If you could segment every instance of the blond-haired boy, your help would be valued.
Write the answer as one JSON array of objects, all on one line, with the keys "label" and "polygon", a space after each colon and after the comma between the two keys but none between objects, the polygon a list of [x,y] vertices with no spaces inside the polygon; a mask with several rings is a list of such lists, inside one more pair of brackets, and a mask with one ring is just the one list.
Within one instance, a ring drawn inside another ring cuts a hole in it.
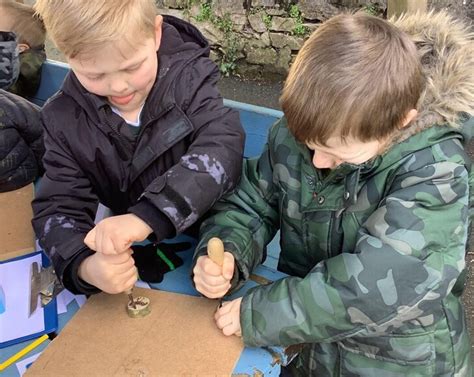
[{"label": "blond-haired boy", "polygon": [[[154,0],[125,0],[92,2],[88,0],[38,0],[35,6],[55,44],[65,55],[72,71],[67,77],[59,93],[44,106],[42,113],[46,130],[45,174],[33,205],[35,215],[33,224],[40,242],[52,260],[58,275],[66,287],[75,292],[94,293],[100,290],[115,294],[131,288],[137,279],[130,248],[133,242],[151,237],[157,242],[186,230],[197,221],[221,195],[233,188],[239,179],[244,137],[237,113],[225,107],[216,87],[219,71],[208,57],[209,46],[198,30],[189,24],[176,18],[157,15]],[[99,201],[111,209],[115,215],[94,225],[94,217]]]},{"label": "blond-haired boy", "polygon": [[[468,220],[469,197],[474,181],[463,145],[468,139],[461,125],[474,110],[472,63],[474,55],[472,36],[467,29],[444,14],[408,17],[397,22],[400,29],[381,19],[362,14],[336,16],[317,29],[300,51],[286,81],[281,101],[286,116],[271,129],[267,146],[260,158],[246,161],[241,182],[233,194],[222,199],[201,227],[202,237],[195,256],[194,281],[197,289],[207,297],[215,298],[241,286],[265,256],[265,248],[279,228],[281,251],[278,268],[290,276],[266,286],[255,287],[241,298],[225,303],[215,315],[217,325],[225,335],[240,334],[247,346],[300,345],[299,356],[282,374],[305,376],[471,376],[470,343],[460,296],[463,286]],[[204,254],[209,237],[222,237],[226,250],[224,264],[221,269]],[[472,132],[472,123],[464,129]]]},{"label": "blond-haired boy", "polygon": [[20,73],[15,83],[8,90],[23,97],[30,97],[34,95],[38,89],[40,84],[42,66],[46,58],[45,47],[44,47],[46,35],[44,24],[38,17],[35,17],[35,12],[32,6],[26,5],[13,0],[0,0],[0,31],[10,31],[16,33],[18,40],[18,48],[20,55]]}]

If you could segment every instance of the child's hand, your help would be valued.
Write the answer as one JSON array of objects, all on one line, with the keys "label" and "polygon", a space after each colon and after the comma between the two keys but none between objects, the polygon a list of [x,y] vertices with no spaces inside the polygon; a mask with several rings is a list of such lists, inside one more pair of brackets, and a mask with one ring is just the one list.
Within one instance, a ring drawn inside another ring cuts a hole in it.
[{"label": "child's hand", "polygon": [[143,241],[153,230],[140,218],[133,214],[125,214],[127,215],[114,216],[104,219],[97,224],[85,237],[84,242],[89,248],[100,253],[107,254],[115,254],[122,253],[129,249],[133,243]]},{"label": "child's hand", "polygon": [[137,280],[137,273],[133,258],[131,256],[132,251],[129,249],[127,252],[109,255],[97,252],[85,259],[81,264],[78,271],[79,277],[88,283],[93,285],[107,293],[114,294],[124,292],[132,288]]},{"label": "child's hand", "polygon": [[219,298],[224,296],[231,287],[231,280],[233,276],[235,263],[234,256],[228,252],[224,252],[224,259],[222,267],[215,263],[207,256],[200,256],[197,260],[197,262],[193,270],[194,278],[193,278],[196,288],[200,293],[209,298]]},{"label": "child's hand", "polygon": [[214,317],[218,328],[221,329],[224,335],[228,336],[232,335],[241,336],[240,314],[240,310],[242,298],[239,298],[234,300],[223,303],[222,307],[218,308],[216,312]]}]

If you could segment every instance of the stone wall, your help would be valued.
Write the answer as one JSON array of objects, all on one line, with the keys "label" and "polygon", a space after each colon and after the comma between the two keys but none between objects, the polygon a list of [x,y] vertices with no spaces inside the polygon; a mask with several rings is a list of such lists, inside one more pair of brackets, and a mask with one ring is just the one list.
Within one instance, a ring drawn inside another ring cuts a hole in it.
[{"label": "stone wall", "polygon": [[[382,16],[386,13],[386,0],[301,0],[297,1],[283,0],[210,0],[206,1],[184,0],[156,0],[162,14],[170,14],[189,21],[197,26],[212,45],[212,58],[218,63],[223,75],[236,74],[249,78],[276,75],[285,75],[294,58],[306,39],[322,22],[346,9],[362,9],[369,13]],[[436,8],[446,7],[457,14],[473,17],[474,0],[431,0],[430,6]]]}]

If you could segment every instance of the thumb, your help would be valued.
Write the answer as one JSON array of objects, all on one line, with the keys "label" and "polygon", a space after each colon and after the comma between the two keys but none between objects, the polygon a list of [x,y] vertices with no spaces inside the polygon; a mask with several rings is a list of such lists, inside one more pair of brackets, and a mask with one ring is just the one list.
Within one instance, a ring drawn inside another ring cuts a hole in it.
[{"label": "thumb", "polygon": [[96,228],[94,227],[93,229],[89,231],[84,239],[84,242],[87,247],[94,251],[96,251],[96,244],[95,240],[96,234]]},{"label": "thumb", "polygon": [[231,280],[233,276],[235,267],[235,261],[234,256],[230,253],[225,251],[224,255],[224,259],[222,267],[222,274],[227,280]]}]

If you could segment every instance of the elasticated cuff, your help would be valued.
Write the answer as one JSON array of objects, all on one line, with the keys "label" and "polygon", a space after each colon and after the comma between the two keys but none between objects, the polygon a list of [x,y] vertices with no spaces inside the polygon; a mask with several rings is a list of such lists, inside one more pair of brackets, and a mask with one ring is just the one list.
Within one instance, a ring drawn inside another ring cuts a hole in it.
[{"label": "elasticated cuff", "polygon": [[77,255],[68,265],[64,270],[63,275],[62,282],[65,288],[75,294],[83,294],[90,295],[102,292],[101,290],[94,286],[86,282],[80,278],[78,273],[80,264],[88,257],[94,253],[91,249],[87,249]]},{"label": "elasticated cuff", "polygon": [[165,239],[174,237],[176,233],[174,226],[168,217],[154,206],[146,199],[142,199],[134,206],[129,209],[129,211],[137,216],[147,223],[153,230],[154,234],[156,238],[156,242],[160,242]]}]

